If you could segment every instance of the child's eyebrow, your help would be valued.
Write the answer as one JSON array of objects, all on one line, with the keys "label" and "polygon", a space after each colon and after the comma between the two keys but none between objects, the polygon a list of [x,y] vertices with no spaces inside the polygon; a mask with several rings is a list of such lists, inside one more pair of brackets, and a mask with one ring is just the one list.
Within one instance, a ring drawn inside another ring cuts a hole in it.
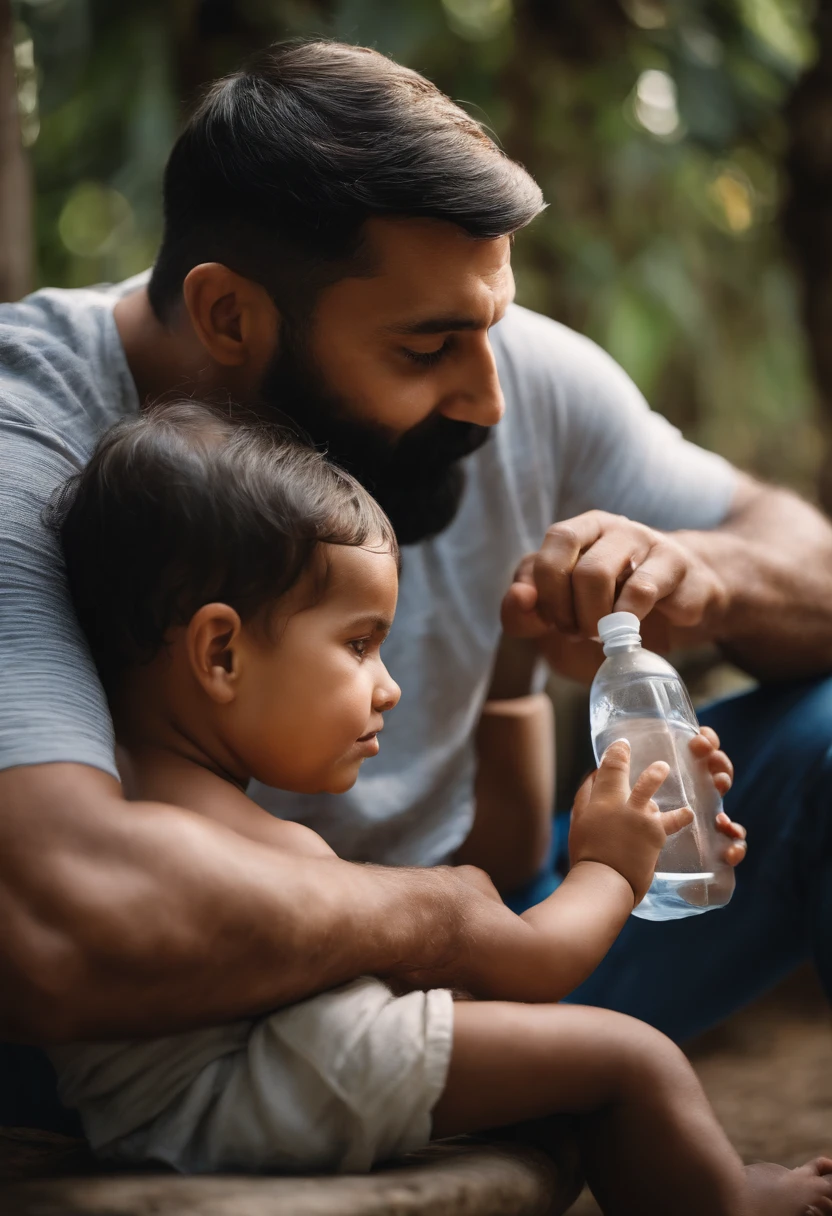
[{"label": "child's eyebrow", "polygon": [[354,618],[347,623],[346,628],[350,631],[360,631],[373,633],[379,635],[383,638],[388,635],[392,626],[392,619],[385,617],[381,617],[368,614]]}]

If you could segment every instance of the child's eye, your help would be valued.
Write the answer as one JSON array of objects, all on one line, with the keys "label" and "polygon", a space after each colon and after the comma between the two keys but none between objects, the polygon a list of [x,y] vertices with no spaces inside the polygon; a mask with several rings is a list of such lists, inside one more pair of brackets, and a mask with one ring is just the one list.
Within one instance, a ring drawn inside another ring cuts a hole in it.
[{"label": "child's eye", "polygon": [[451,340],[449,336],[437,350],[428,352],[421,352],[412,350],[408,348],[403,348],[403,352],[409,360],[422,366],[429,367],[435,365],[446,355],[450,348],[451,344]]},{"label": "child's eye", "polygon": [[363,657],[366,653],[369,645],[369,638],[362,638],[360,639],[354,639],[349,642],[350,646],[359,657]]}]

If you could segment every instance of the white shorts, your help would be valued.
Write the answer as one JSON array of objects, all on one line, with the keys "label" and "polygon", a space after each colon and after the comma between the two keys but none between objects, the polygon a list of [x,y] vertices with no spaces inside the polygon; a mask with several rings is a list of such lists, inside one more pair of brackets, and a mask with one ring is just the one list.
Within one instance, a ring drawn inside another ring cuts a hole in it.
[{"label": "white shorts", "polygon": [[[450,992],[440,989],[394,997],[385,984],[373,978],[360,978],[338,989],[307,1000],[252,1023],[244,1046],[206,1065],[164,1111],[142,1127],[102,1148],[102,1155],[125,1164],[156,1160],[188,1174],[227,1170],[364,1172],[377,1162],[423,1147],[431,1137],[431,1111],[443,1091],[452,1047],[453,1004]],[[239,1036],[239,1023],[228,1031]]]}]

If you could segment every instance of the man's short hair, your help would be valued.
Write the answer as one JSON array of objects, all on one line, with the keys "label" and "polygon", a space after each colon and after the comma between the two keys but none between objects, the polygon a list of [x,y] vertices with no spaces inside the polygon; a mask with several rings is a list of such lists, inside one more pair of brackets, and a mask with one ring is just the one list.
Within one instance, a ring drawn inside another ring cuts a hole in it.
[{"label": "man's short hair", "polygon": [[349,275],[373,273],[362,257],[362,225],[371,216],[425,217],[452,222],[476,239],[510,235],[528,223],[544,207],[540,189],[524,168],[507,157],[478,123],[421,75],[370,49],[321,40],[277,43],[254,56],[243,69],[213,84],[174,145],[164,176],[164,236],[149,288],[150,303],[160,320],[168,317],[190,269],[203,262],[217,261],[265,286],[282,312],[304,315],[322,287]]}]

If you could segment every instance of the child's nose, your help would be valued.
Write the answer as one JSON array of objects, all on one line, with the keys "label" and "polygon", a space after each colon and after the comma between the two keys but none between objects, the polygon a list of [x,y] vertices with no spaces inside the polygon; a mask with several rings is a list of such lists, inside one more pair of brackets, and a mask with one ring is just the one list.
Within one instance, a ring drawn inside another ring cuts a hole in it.
[{"label": "child's nose", "polygon": [[399,702],[401,695],[401,689],[385,670],[383,682],[377,686],[374,701],[374,708],[379,712],[385,712],[394,708]]}]

